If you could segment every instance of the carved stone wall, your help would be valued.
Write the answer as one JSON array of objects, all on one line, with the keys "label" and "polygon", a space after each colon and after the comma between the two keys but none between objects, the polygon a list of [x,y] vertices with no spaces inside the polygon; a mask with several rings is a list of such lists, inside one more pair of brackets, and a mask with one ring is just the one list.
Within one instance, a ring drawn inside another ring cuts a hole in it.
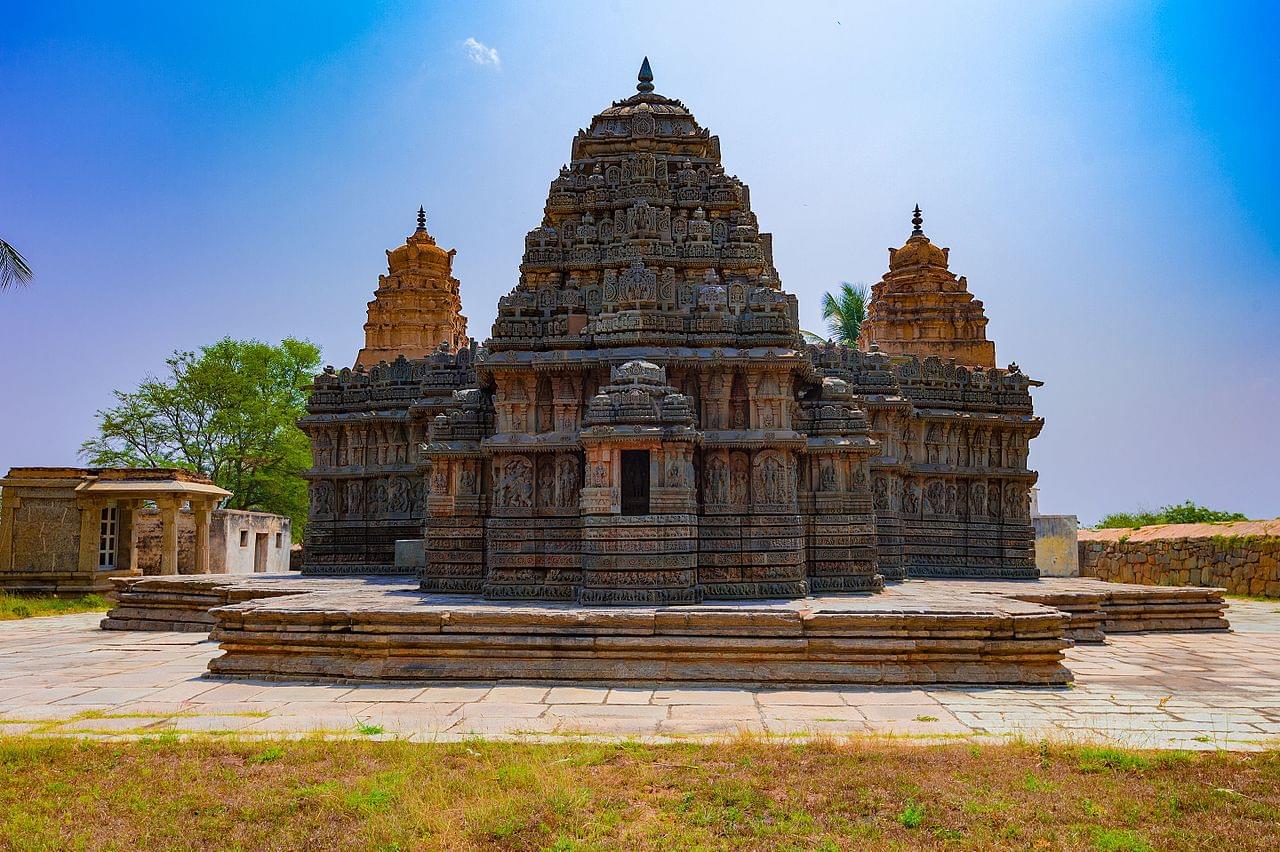
[{"label": "carved stone wall", "polygon": [[307,414],[299,423],[312,443],[313,466],[306,475],[310,481],[310,513],[306,532],[303,574],[395,573],[394,544],[397,539],[422,538],[422,523],[427,513],[427,484],[420,466],[418,448],[426,440],[429,418],[450,405],[454,388],[475,383],[474,346],[452,353],[442,348],[430,358],[412,361],[401,357],[366,370],[362,367],[338,371],[328,368],[313,383]]},{"label": "carved stone wall", "polygon": [[1268,521],[1251,521],[1222,523],[1154,525],[1134,530],[1124,529],[1079,530],[1078,537],[1080,575],[1115,582],[1176,586],[1213,586],[1223,588],[1230,594],[1280,598],[1280,519]]},{"label": "carved stone wall", "polygon": [[1030,518],[1030,492],[1037,475],[1028,468],[1028,445],[1044,425],[1033,413],[1029,389],[1037,384],[1012,364],[1007,370],[971,369],[933,357],[887,356],[874,346],[869,354],[836,346],[814,347],[814,358],[825,374],[846,379],[868,415],[880,454],[871,460],[874,508],[881,537],[880,570],[888,576],[1035,578],[1034,535]]}]

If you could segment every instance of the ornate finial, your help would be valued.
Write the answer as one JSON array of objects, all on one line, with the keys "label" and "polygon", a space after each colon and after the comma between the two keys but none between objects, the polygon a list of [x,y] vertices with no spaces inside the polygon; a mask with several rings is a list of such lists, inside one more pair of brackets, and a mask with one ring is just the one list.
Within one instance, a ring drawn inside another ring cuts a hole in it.
[{"label": "ornate finial", "polygon": [[417,231],[425,231],[426,216],[424,208],[420,206],[417,216]]},{"label": "ornate finial", "polygon": [[645,56],[642,63],[638,76],[637,92],[648,93],[654,91],[653,78],[653,74],[647,56]]},{"label": "ornate finial", "polygon": [[923,236],[922,226],[923,220],[920,207],[916,204],[914,210],[914,214],[911,221],[913,226],[912,236]]}]

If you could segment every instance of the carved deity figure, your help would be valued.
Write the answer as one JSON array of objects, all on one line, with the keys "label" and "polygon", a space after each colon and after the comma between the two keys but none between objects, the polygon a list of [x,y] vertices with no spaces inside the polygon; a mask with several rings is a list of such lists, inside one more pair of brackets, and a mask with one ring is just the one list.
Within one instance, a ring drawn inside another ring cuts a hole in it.
[{"label": "carved deity figure", "polygon": [[889,484],[887,478],[880,476],[873,476],[873,483],[874,503],[877,511],[888,512],[890,507],[889,493]]},{"label": "carved deity figure", "polygon": [[332,514],[334,493],[332,484],[326,481],[322,481],[312,484],[312,496],[311,507],[313,516],[326,516]]},{"label": "carved deity figure", "polygon": [[783,462],[775,456],[769,455],[759,466],[758,478],[756,483],[758,496],[761,503],[771,505],[785,504],[790,502],[790,491],[786,466]]},{"label": "carved deity figure", "polygon": [[902,499],[902,510],[904,514],[913,516],[919,512],[920,505],[919,500],[919,488],[914,480],[907,480],[904,484]]},{"label": "carved deity figure", "polygon": [[545,460],[539,465],[537,496],[539,507],[552,507],[555,503],[555,490],[556,478],[554,468],[549,460]]},{"label": "carved deity figure", "polygon": [[925,497],[928,511],[934,514],[944,514],[945,510],[945,487],[941,481],[937,480],[933,480],[927,485]]},{"label": "carved deity figure", "polygon": [[744,506],[748,503],[749,491],[749,480],[748,463],[745,456],[739,454],[733,459],[730,480],[730,505]]},{"label": "carved deity figure", "polygon": [[970,485],[969,507],[970,513],[975,516],[983,516],[986,503],[986,487],[980,482],[975,482]]},{"label": "carved deity figure", "polygon": [[571,457],[561,458],[558,464],[557,473],[558,505],[563,508],[575,506],[578,501],[578,461]]},{"label": "carved deity figure", "polygon": [[829,460],[824,460],[821,464],[820,483],[820,490],[825,491],[833,491],[837,490],[837,479],[834,464]]},{"label": "carved deity figure", "polygon": [[352,517],[359,517],[363,515],[364,511],[364,483],[360,480],[349,480],[346,484],[345,492],[347,516]]},{"label": "carved deity figure", "polygon": [[389,499],[389,508],[393,513],[402,514],[410,512],[410,487],[407,479],[399,476],[392,478]]},{"label": "carved deity figure", "polygon": [[729,502],[728,485],[728,475],[725,463],[719,456],[712,456],[706,465],[705,482],[705,491],[707,503],[714,505],[723,505]]},{"label": "carved deity figure", "polygon": [[366,490],[369,513],[375,517],[385,516],[388,506],[388,486],[383,478],[375,478],[369,482]]},{"label": "carved deity figure", "polygon": [[608,487],[610,484],[608,466],[603,462],[595,462],[591,467],[589,485],[591,487]]},{"label": "carved deity figure", "polygon": [[533,472],[531,463],[525,457],[515,457],[507,460],[502,469],[497,502],[501,506],[516,508],[528,508],[532,506],[533,488]]}]

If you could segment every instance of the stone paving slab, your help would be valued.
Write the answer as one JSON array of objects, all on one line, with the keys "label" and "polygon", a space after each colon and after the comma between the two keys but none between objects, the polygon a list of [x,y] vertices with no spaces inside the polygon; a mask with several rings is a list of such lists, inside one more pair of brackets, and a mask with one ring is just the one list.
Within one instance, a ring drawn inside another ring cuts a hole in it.
[{"label": "stone paving slab", "polygon": [[1137,747],[1204,749],[1257,749],[1280,746],[1280,602],[1231,601],[1231,633],[1120,635],[1103,644],[1069,648],[1066,662],[1077,678],[1071,687],[861,687],[782,689],[667,684],[603,687],[554,682],[440,683],[377,685],[305,684],[244,680],[225,683],[205,677],[208,661],[220,653],[216,644],[189,633],[116,633],[97,630],[98,615],[83,614],[0,623],[0,734],[71,735],[112,739],[169,734],[264,736],[314,734],[410,738],[416,741],[456,740],[471,736],[550,738],[574,736],[660,739],[733,736],[743,732],[779,737],[895,735],[927,739],[951,736],[1053,738],[1065,741],[1102,741]]}]

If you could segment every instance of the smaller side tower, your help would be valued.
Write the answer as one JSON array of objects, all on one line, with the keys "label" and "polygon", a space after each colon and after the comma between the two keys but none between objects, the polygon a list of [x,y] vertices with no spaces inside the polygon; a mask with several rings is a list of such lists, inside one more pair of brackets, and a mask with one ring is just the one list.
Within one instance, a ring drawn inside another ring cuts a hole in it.
[{"label": "smaller side tower", "polygon": [[949,249],[934,246],[923,232],[921,210],[917,204],[912,220],[913,230],[905,244],[899,249],[889,248],[889,270],[873,288],[871,301],[858,338],[858,348],[866,352],[874,342],[882,352],[892,355],[936,356],[944,360],[953,359],[960,365],[992,369],[996,366],[994,342],[987,340],[983,303],[968,292],[966,278],[957,276],[948,269]]},{"label": "smaller side tower", "polygon": [[381,361],[393,362],[399,355],[409,359],[420,359],[439,352],[443,343],[449,353],[467,347],[466,318],[461,314],[460,282],[450,274],[456,250],[442,250],[425,228],[425,210],[419,207],[417,228],[404,245],[387,252],[388,274],[380,276],[374,300],[368,303],[368,319],[364,327],[366,340],[356,359],[356,365],[369,369]]}]

